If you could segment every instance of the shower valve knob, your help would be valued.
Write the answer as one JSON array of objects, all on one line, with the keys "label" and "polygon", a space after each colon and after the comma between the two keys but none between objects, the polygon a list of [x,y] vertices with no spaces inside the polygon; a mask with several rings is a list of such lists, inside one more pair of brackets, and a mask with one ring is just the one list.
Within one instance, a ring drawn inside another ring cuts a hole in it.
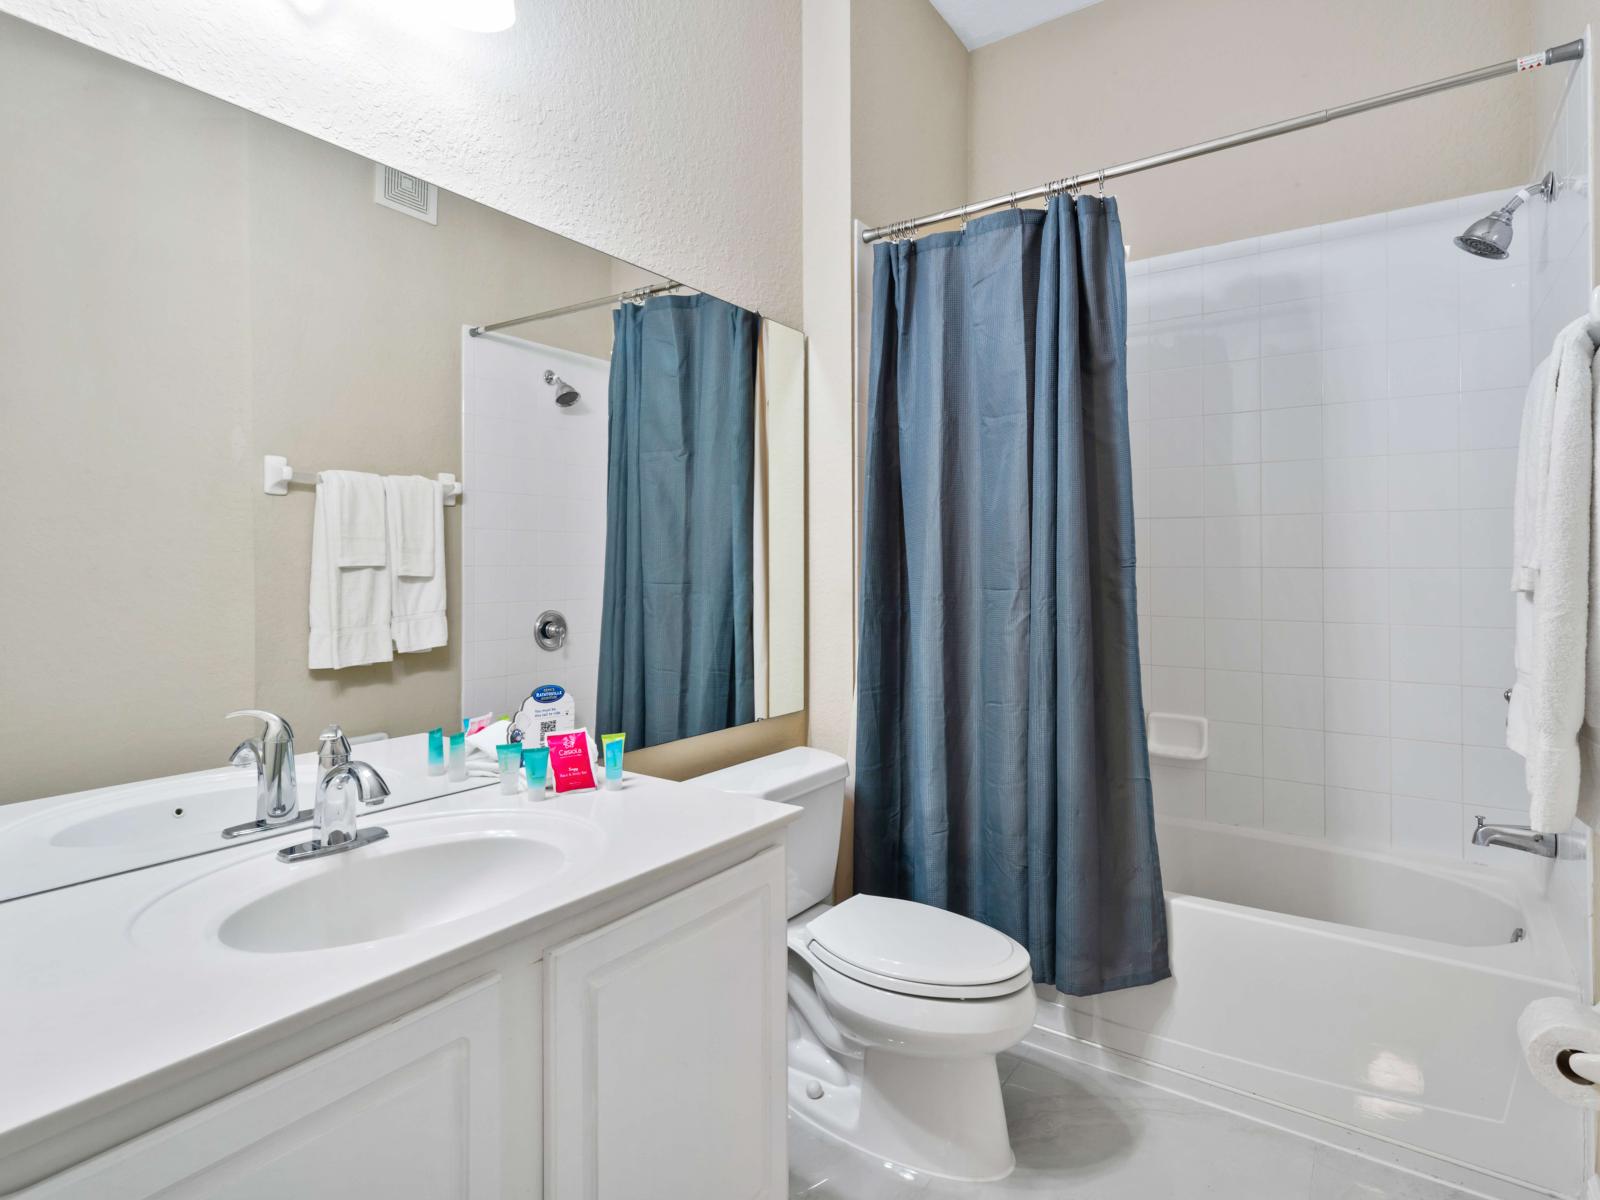
[{"label": "shower valve knob", "polygon": [[548,610],[540,614],[535,625],[535,639],[540,648],[549,651],[559,650],[564,644],[568,631],[566,619],[559,611]]}]

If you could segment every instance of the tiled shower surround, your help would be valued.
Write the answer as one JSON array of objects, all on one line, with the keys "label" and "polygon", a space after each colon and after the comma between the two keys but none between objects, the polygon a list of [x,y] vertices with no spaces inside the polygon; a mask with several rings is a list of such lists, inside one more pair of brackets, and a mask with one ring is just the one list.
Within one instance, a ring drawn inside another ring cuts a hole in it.
[{"label": "tiled shower surround", "polygon": [[[592,725],[596,698],[604,569],[608,362],[503,334],[474,338],[463,335],[463,426],[467,476],[472,493],[464,508],[462,714],[513,713],[536,685],[559,684],[573,696],[578,726]],[[539,647],[533,635],[539,614],[549,608],[565,614],[569,630],[566,644],[552,652]],[[553,388],[542,380],[545,369],[553,369],[580,391],[581,399],[568,409],[556,406]]]},{"label": "tiled shower surround", "polygon": [[[1519,213],[1514,254],[1504,263],[1471,257],[1450,239],[1505,198],[1496,192],[1129,264],[1130,396],[1146,708],[1208,717],[1211,753],[1200,767],[1152,762],[1159,811],[1340,841],[1460,859],[1475,813],[1497,820],[1526,820],[1521,760],[1504,747],[1504,690],[1512,682],[1511,505],[1521,407],[1532,363],[1530,281],[1534,267],[1587,256],[1586,200],[1580,196],[1537,219]],[[1561,289],[1558,305],[1583,305],[1586,277]]]}]

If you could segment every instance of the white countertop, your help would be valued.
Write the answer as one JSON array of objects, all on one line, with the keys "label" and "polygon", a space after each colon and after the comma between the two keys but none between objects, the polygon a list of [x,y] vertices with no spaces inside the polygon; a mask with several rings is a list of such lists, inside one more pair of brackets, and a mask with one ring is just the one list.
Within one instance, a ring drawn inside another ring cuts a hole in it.
[{"label": "white countertop", "polygon": [[[222,828],[255,819],[256,779],[253,770],[225,766],[178,775],[124,783],[0,806],[0,902],[160,863],[224,850],[249,842],[285,837],[303,841],[308,825],[296,824],[245,834],[233,842],[221,838]],[[426,773],[427,734],[421,733],[357,744],[354,756],[380,770],[391,791],[384,808],[389,812],[420,801],[479,788],[495,779],[473,778],[458,782]],[[313,807],[318,758],[314,750],[295,756],[301,810]],[[98,818],[105,823],[97,840],[83,835]]]},{"label": "white countertop", "polygon": [[180,1063],[243,1050],[241,1043],[285,1021],[373,985],[422,978],[443,959],[460,960],[463,948],[505,943],[595,905],[662,871],[693,863],[742,842],[759,843],[799,813],[793,807],[630,774],[621,788],[531,802],[524,796],[501,796],[493,785],[363,817],[362,825],[382,823],[398,837],[402,823],[440,813],[511,810],[562,813],[592,822],[605,837],[597,857],[493,908],[401,937],[312,952],[258,954],[233,950],[214,940],[154,942],[129,936],[138,914],[174,889],[248,859],[272,856],[283,842],[276,838],[0,904],[0,1157],[74,1122],[94,1099]]}]

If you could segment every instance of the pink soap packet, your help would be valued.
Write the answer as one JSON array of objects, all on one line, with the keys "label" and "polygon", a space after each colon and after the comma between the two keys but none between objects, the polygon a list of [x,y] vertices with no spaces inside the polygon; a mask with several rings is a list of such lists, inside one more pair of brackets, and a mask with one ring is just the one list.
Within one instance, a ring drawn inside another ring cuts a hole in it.
[{"label": "pink soap packet", "polygon": [[593,758],[587,729],[581,729],[546,734],[545,743],[549,750],[550,773],[557,793],[596,789],[596,784],[593,767]]}]

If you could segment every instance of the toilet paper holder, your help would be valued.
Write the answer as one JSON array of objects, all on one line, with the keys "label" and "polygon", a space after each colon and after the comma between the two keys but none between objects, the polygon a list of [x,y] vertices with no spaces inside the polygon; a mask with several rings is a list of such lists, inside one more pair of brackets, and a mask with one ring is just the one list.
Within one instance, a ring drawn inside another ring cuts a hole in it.
[{"label": "toilet paper holder", "polygon": [[1600,1055],[1568,1048],[1556,1056],[1556,1066],[1561,1073],[1573,1082],[1581,1085],[1594,1086],[1600,1083]]}]

